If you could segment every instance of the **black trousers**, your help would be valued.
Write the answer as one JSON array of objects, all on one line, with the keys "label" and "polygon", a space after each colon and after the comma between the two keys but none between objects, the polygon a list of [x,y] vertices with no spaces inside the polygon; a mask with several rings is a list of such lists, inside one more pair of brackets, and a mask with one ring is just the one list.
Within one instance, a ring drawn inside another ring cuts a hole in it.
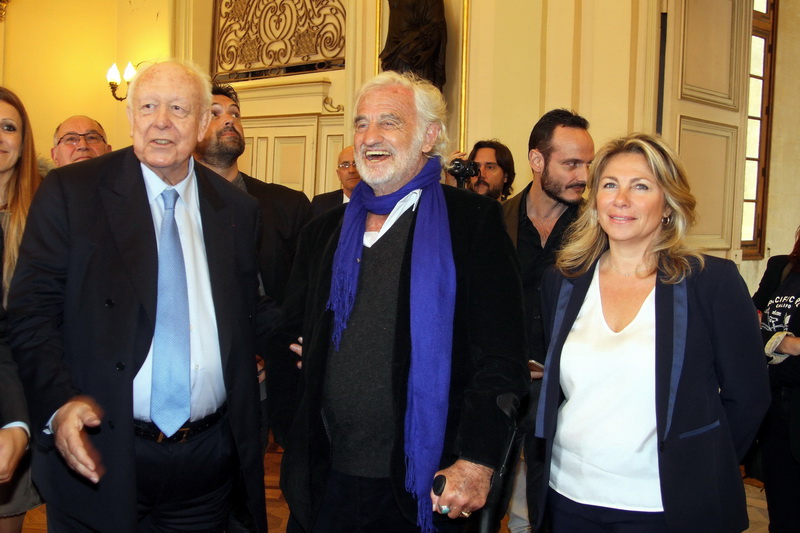
[{"label": "black trousers", "polygon": [[135,440],[139,531],[154,531],[222,532],[226,523],[231,487],[239,469],[234,442],[227,413],[215,426],[182,443],[159,443],[139,438]]},{"label": "black trousers", "polygon": [[765,490],[770,521],[769,529],[770,533],[795,533],[800,527],[800,463],[792,452],[790,434],[790,420],[792,415],[800,417],[800,413],[792,408],[792,396],[798,393],[790,387],[773,387],[772,402],[763,427],[761,442],[761,458]]},{"label": "black trousers", "polygon": [[550,489],[547,498],[547,510],[552,519],[552,533],[669,533],[664,512],[642,512],[622,510],[583,504],[573,501]]},{"label": "black trousers", "polygon": [[[233,477],[239,469],[235,451],[235,445],[226,414],[214,426],[182,443],[159,443],[132,436],[135,440],[138,525],[137,532],[180,531],[202,533],[223,532],[228,510],[228,503]],[[96,533],[93,529],[71,517],[69,511],[47,504],[47,520],[48,532],[65,533]]]},{"label": "black trousers", "polygon": [[[544,511],[540,506],[544,500],[543,495],[545,488],[543,483],[545,454],[545,441],[535,437],[535,423],[542,383],[541,379],[532,381],[529,387],[528,405],[520,421],[520,429],[525,433],[523,451],[527,469],[526,474],[526,493],[530,526],[535,527]],[[543,524],[542,533],[549,531],[549,524]]]},{"label": "black trousers", "polygon": [[[419,529],[416,524],[406,519],[397,505],[390,478],[367,478],[331,471],[319,513],[311,532],[305,532],[291,516],[286,533],[418,533]],[[445,516],[434,515],[434,524],[438,533],[461,533],[464,529],[465,519],[450,519]]]}]

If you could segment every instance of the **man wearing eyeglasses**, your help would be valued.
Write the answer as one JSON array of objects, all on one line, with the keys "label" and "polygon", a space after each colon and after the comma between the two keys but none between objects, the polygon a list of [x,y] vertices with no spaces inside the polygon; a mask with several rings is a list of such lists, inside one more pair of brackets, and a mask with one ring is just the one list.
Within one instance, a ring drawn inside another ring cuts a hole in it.
[{"label": "man wearing eyeglasses", "polygon": [[54,145],[51,151],[51,157],[58,168],[71,163],[91,159],[112,151],[111,145],[107,143],[104,129],[97,121],[87,116],[77,115],[68,118],[56,128],[54,136]]},{"label": "man wearing eyeglasses", "polygon": [[342,188],[338,190],[317,195],[312,199],[311,206],[311,214],[313,218],[337,206],[348,202],[351,194],[355,186],[361,181],[361,177],[355,165],[354,150],[353,146],[348,146],[339,153],[336,173],[341,184]]}]

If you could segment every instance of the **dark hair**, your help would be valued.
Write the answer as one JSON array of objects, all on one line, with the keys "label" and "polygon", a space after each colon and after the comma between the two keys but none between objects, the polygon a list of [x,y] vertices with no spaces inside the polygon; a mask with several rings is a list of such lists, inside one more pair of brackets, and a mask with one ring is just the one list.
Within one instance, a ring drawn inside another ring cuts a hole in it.
[{"label": "dark hair", "polygon": [[559,126],[588,130],[589,126],[589,122],[583,117],[573,111],[562,108],[552,110],[544,114],[534,126],[529,139],[528,152],[536,148],[542,155],[547,164],[552,150],[552,141],[556,127]]},{"label": "dark hair", "polygon": [[495,156],[498,164],[504,172],[506,181],[503,185],[501,200],[504,200],[511,195],[513,188],[512,186],[515,178],[515,170],[513,157],[508,147],[501,143],[496,139],[490,140],[483,140],[476,142],[469,155],[468,160],[473,161],[478,151],[483,148],[493,149],[495,152]]},{"label": "dark hair", "polygon": [[238,106],[240,105],[238,95],[235,89],[231,85],[227,84],[222,84],[212,83],[211,94],[214,95],[218,95],[225,96],[229,98]]}]

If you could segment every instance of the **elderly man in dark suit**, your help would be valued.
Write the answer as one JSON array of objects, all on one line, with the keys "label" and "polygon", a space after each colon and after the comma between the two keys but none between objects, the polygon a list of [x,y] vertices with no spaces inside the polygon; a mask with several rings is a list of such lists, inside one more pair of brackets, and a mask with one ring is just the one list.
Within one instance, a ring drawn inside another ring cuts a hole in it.
[{"label": "elderly man in dark suit", "polygon": [[258,531],[266,531],[262,461],[258,430],[258,388],[254,363],[258,286],[257,240],[262,230],[256,201],[190,158],[196,143],[202,138],[209,121],[210,87],[208,77],[192,66],[170,61],[141,68],[130,87],[127,109],[134,146],[53,171],[43,182],[31,207],[9,296],[10,339],[29,398],[34,439],[34,478],[48,503],[48,526],[60,531],[222,531],[227,516],[229,493],[237,471],[244,477],[248,500]]},{"label": "elderly man in dark suit", "polygon": [[[292,513],[291,531],[373,531],[400,532],[461,531],[471,513],[484,506],[494,468],[498,468],[511,421],[497,406],[498,395],[525,393],[526,377],[520,279],[512,245],[504,229],[499,202],[440,184],[442,151],[447,141],[445,126],[446,107],[441,93],[431,84],[412,75],[384,72],[359,91],[355,120],[355,158],[363,181],[355,189],[350,202],[313,220],[303,229],[284,307],[286,334],[303,335],[302,398],[285,444],[280,483]],[[430,490],[435,476],[446,476],[444,491],[437,495]]]},{"label": "elderly man in dark suit", "polygon": [[353,146],[348,146],[341,151],[338,156],[336,174],[342,186],[341,189],[317,195],[312,199],[311,206],[311,216],[315,217],[344,203],[348,202],[354,188],[361,180],[355,162]]}]

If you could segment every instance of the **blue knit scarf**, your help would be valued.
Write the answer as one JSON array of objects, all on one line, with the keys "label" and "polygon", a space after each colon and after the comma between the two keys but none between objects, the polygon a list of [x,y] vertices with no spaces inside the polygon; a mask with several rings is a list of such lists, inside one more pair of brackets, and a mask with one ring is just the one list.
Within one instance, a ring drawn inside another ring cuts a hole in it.
[{"label": "blue knit scarf", "polygon": [[327,308],[334,312],[333,344],[337,351],[356,297],[367,213],[389,214],[397,203],[413,190],[422,189],[413,237],[411,264],[410,310],[411,352],[405,424],[406,489],[415,496],[418,506],[417,523],[423,533],[433,533],[431,485],[441,457],[447,417],[456,283],[447,209],[440,183],[441,164],[437,158],[428,161],[420,173],[401,189],[388,195],[376,197],[373,190],[364,183],[357,184],[352,194],[344,215],[343,226],[334,258],[332,284]]}]

